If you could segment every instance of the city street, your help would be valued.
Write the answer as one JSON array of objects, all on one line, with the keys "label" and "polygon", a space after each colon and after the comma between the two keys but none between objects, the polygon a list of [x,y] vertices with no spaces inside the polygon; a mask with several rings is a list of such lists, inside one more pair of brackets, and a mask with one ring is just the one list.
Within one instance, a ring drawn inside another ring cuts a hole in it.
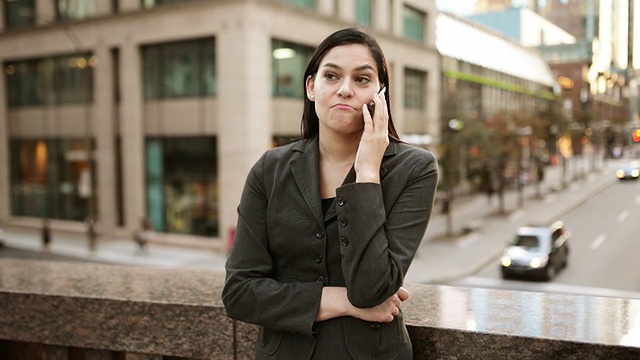
[{"label": "city street", "polygon": [[640,298],[640,264],[638,257],[640,246],[638,240],[638,220],[640,216],[640,184],[637,180],[616,183],[586,201],[586,202],[559,219],[563,221],[567,230],[571,232],[569,243],[569,254],[568,267],[564,269],[550,282],[538,281],[502,280],[497,259],[472,276],[451,283],[464,286],[502,288],[518,290],[531,290],[547,292],[571,292]]}]

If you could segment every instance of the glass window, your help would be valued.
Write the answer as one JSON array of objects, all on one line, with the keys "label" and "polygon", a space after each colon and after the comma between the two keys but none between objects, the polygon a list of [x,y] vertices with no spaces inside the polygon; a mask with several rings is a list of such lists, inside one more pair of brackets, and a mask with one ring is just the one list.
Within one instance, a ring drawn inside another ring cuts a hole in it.
[{"label": "glass window", "polygon": [[83,139],[67,139],[65,140],[16,140],[11,142],[11,162],[12,214],[16,216],[24,216],[79,221],[83,221],[86,217],[90,202],[96,200],[94,194],[94,164],[89,164],[87,148],[93,148],[93,143]]},{"label": "glass window", "polygon": [[356,23],[363,24],[361,25],[371,26],[372,22],[372,7],[371,0],[356,0],[355,2],[356,12],[355,10],[356,19]]},{"label": "glass window", "polygon": [[273,39],[272,44],[272,96],[302,98],[304,95],[304,72],[314,49],[311,47]]},{"label": "glass window", "polygon": [[212,38],[202,39],[179,42],[146,46],[143,49],[143,66],[145,99],[155,99],[204,96],[215,95],[217,84],[215,69],[215,43]]},{"label": "glass window", "polygon": [[316,7],[316,1],[314,0],[281,0],[281,1],[292,4],[298,6],[310,9],[315,9]]},{"label": "glass window", "polygon": [[92,69],[95,64],[95,58],[89,54],[77,54],[79,55],[65,56],[54,58],[54,78],[54,84],[55,104],[87,103],[92,102],[93,98],[93,73]]},{"label": "glass window", "polygon": [[426,15],[422,12],[409,7],[404,6],[403,12],[404,34],[406,38],[420,42],[424,42],[425,31]]},{"label": "glass window", "polygon": [[424,109],[425,100],[426,73],[422,71],[410,69],[405,69],[404,73],[405,79],[405,87],[404,106],[408,109]]},{"label": "glass window", "polygon": [[216,138],[210,137],[198,137],[194,138],[180,138],[146,139],[146,150],[147,214],[156,230],[171,233],[189,234],[214,237],[218,235],[217,152]]},{"label": "glass window", "polygon": [[93,101],[93,69],[96,63],[95,57],[87,53],[62,56],[52,58],[36,59],[6,63],[4,67],[7,81],[9,107],[36,106],[50,104],[89,103]]},{"label": "glass window", "polygon": [[16,0],[10,1],[4,0],[5,22],[6,28],[19,28],[35,26],[35,0]]},{"label": "glass window", "polygon": [[95,0],[57,0],[57,18],[60,20],[79,20],[91,17],[95,15],[96,11]]},{"label": "glass window", "polygon": [[44,75],[42,71],[43,67],[40,60],[29,60],[31,61],[13,62],[6,63],[4,67],[7,81],[8,95],[8,103],[9,107],[31,106],[44,104],[42,85]]}]

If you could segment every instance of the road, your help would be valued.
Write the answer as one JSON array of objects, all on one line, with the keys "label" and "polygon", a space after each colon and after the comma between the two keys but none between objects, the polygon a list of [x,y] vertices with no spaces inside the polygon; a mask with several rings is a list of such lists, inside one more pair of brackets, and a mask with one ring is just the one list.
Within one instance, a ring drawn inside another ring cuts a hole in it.
[{"label": "road", "polygon": [[450,283],[454,285],[511,289],[525,291],[564,292],[610,295],[626,294],[640,299],[640,220],[640,181],[621,181],[594,196],[583,204],[567,214],[561,219],[565,224],[567,230],[571,231],[569,263],[568,267],[560,272],[551,282],[538,281],[502,280],[497,259],[472,276]]}]

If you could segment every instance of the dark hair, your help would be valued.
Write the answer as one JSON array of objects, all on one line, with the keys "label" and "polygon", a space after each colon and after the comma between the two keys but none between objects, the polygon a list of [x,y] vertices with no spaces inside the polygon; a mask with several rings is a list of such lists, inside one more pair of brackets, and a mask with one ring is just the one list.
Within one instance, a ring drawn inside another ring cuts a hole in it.
[{"label": "dark hair", "polygon": [[[313,77],[317,74],[321,62],[325,55],[332,49],[338,46],[347,45],[358,44],[366,46],[369,50],[377,66],[379,81],[386,88],[385,97],[387,105],[389,119],[388,126],[389,137],[399,141],[399,137],[395,128],[392,118],[391,111],[389,75],[387,63],[381,48],[376,40],[362,30],[357,28],[352,27],[339,30],[328,36],[315,50],[304,73],[303,84],[306,94],[306,81],[310,76]],[[304,108],[301,123],[301,138],[308,139],[315,137],[319,131],[319,120],[315,108],[314,103],[309,100],[307,96],[304,96]]]}]

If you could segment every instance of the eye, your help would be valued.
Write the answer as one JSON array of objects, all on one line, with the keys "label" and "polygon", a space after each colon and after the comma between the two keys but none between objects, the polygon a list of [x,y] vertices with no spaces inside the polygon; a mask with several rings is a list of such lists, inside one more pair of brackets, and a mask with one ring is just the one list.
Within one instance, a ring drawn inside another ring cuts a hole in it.
[{"label": "eye", "polygon": [[370,78],[367,76],[360,76],[355,79],[355,81],[358,83],[365,84],[370,82]]},{"label": "eye", "polygon": [[334,80],[338,79],[338,76],[334,73],[328,72],[324,74],[324,78],[328,80]]}]

